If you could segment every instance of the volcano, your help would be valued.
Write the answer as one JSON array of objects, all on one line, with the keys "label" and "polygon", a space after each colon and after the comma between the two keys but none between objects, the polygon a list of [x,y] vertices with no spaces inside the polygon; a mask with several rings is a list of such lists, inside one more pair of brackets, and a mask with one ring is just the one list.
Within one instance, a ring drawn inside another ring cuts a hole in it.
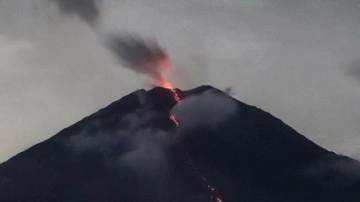
[{"label": "volcano", "polygon": [[[126,201],[190,201],[293,202],[326,202],[360,202],[360,163],[347,157],[338,155],[315,144],[272,115],[258,108],[238,101],[219,90],[210,86],[203,86],[187,91],[176,89],[171,90],[159,87],[149,90],[139,90],[130,94],[63,130],[54,136],[13,157],[0,165],[0,201],[8,202],[17,201]],[[174,91],[181,97],[181,104],[174,98]]]}]

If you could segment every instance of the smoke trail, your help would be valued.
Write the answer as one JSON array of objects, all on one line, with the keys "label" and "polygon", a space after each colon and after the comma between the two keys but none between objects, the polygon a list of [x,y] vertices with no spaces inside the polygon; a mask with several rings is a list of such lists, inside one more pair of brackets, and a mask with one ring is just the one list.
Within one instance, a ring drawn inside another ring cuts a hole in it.
[{"label": "smoke trail", "polygon": [[155,40],[146,40],[138,36],[130,35],[126,35],[122,36],[118,35],[113,35],[108,37],[105,43],[106,45],[113,53],[117,58],[124,66],[133,70],[137,72],[145,74],[153,78],[157,83],[157,84],[161,84],[164,80],[163,73],[168,70],[170,66],[170,62],[168,57],[166,53]]},{"label": "smoke trail", "polygon": [[360,58],[358,58],[349,65],[349,68],[347,68],[347,74],[353,78],[360,82]]},{"label": "smoke trail", "polygon": [[49,0],[55,2],[62,13],[70,15],[76,15],[80,17],[83,20],[92,26],[94,26],[96,22],[96,21],[100,15],[100,12],[95,1],[96,0]]},{"label": "smoke trail", "polygon": [[[163,86],[166,81],[163,75],[166,70],[170,67],[170,63],[166,53],[155,40],[145,40],[138,36],[126,34],[128,35],[110,35],[105,38],[105,45],[125,67],[129,68],[137,72],[145,74],[149,76],[155,80],[157,84]],[[50,0],[57,4],[61,12],[70,15],[76,15],[94,28],[96,28],[96,22],[101,14],[99,9],[95,0]]]}]

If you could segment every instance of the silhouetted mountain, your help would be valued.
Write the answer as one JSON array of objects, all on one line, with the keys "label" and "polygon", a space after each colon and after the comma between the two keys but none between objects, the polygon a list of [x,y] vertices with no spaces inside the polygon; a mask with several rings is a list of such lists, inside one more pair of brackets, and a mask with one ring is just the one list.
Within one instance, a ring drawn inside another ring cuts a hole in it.
[{"label": "silhouetted mountain", "polygon": [[[306,201],[360,202],[360,163],[347,157],[341,156],[320,147],[301,135],[278,119],[260,109],[237,101],[221,91],[209,86],[204,86],[188,91],[177,90],[184,100],[177,105],[170,90],[162,88],[155,88],[149,91],[139,90],[126,96],[60,132],[51,138],[28,149],[0,165],[0,201],[76,201],[209,201],[212,194],[207,186],[214,186],[223,201],[260,202],[302,202]],[[180,124],[178,128],[169,117],[169,113],[175,113]]]}]

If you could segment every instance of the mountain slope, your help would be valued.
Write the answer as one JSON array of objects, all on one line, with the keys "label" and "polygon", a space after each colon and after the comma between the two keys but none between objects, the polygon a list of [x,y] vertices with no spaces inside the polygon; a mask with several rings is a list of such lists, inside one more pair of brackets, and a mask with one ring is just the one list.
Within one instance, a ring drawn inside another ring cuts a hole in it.
[{"label": "mountain slope", "polygon": [[[19,154],[0,165],[0,201],[209,201],[212,196],[207,186],[214,186],[221,197],[225,201],[360,201],[360,163],[347,157],[339,156],[320,147],[301,135],[278,119],[258,108],[244,104],[209,86],[204,86],[188,91],[178,91],[183,98],[183,102],[177,105],[170,90],[161,88],[155,88],[149,91],[139,90],[119,100],[63,130],[51,138]],[[175,113],[180,124],[178,128],[169,117],[169,113]],[[201,177],[206,177],[206,183]]]}]

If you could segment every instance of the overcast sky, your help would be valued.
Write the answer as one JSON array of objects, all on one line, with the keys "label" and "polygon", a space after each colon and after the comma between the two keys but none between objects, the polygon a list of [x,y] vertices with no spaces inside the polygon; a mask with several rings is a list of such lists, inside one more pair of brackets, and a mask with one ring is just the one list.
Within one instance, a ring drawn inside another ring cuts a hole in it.
[{"label": "overcast sky", "polygon": [[232,86],[236,98],[251,105],[255,105],[275,115],[307,137],[324,147],[342,154],[356,156],[360,151],[360,0],[182,0],[98,0],[101,15],[95,27],[81,20],[78,16],[61,13],[55,3],[48,0],[0,0],[0,162],[33,145],[52,136],[59,131],[112,102],[137,89],[150,87],[150,80],[123,67],[103,45],[104,36],[108,33],[132,33],[154,38],[168,51],[174,65],[169,75],[176,86],[186,89],[205,84],[209,84],[221,89]]}]

